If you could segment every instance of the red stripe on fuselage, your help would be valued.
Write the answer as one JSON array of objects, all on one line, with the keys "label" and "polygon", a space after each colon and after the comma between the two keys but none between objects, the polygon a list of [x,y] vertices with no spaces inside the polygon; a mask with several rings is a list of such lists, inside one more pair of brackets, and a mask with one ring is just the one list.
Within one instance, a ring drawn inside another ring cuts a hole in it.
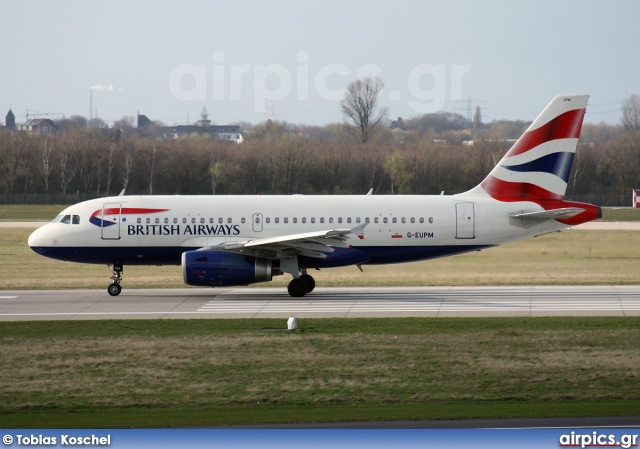
[{"label": "red stripe on fuselage", "polygon": [[506,155],[506,157],[516,156],[549,141],[567,138],[579,138],[586,109],[577,109],[563,113],[537,129],[525,132],[509,151]]},{"label": "red stripe on fuselage", "polygon": [[107,208],[105,209],[100,209],[94,212],[90,217],[94,217],[100,214],[107,215],[124,214],[122,215],[131,214],[146,214],[164,212],[170,209],[160,209],[138,208]]}]

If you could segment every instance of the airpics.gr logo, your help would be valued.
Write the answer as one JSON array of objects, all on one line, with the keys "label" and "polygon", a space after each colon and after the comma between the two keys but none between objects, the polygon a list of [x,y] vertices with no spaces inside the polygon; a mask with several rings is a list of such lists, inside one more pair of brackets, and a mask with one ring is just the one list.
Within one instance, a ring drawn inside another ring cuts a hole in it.
[{"label": "airpics.gr logo", "polygon": [[[94,225],[103,228],[105,228],[116,224],[121,216],[132,215],[149,214],[169,211],[169,209],[132,208],[109,207],[97,210],[89,217],[89,222]],[[125,221],[126,217],[123,217],[122,220]]]}]

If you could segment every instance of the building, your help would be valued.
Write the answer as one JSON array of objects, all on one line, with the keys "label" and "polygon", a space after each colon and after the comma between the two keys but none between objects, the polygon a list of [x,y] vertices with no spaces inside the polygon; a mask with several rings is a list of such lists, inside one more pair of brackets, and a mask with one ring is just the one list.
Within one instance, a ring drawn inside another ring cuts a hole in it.
[{"label": "building", "polygon": [[5,118],[5,127],[12,130],[16,129],[15,116],[10,108]]},{"label": "building", "polygon": [[239,144],[244,141],[239,125],[211,125],[211,122],[208,118],[208,113],[205,106],[202,111],[200,120],[194,125],[156,126],[146,115],[138,114],[138,129],[142,135],[149,138],[162,139],[179,139],[189,135],[207,136],[213,140],[221,140],[233,142]]},{"label": "building", "polygon": [[32,133],[50,136],[54,136],[58,134],[58,129],[52,120],[48,119],[35,118],[27,120],[24,124],[18,126],[18,130],[24,131]]}]

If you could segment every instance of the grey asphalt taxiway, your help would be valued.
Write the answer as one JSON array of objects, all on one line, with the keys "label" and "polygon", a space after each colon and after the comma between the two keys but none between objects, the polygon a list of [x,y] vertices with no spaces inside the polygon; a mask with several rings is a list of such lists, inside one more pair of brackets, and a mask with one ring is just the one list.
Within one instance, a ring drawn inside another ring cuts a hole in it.
[{"label": "grey asphalt taxiway", "polygon": [[47,320],[214,318],[286,318],[292,316],[302,318],[411,317],[576,316],[640,316],[640,285],[602,285],[598,286],[520,286],[498,287],[382,287],[318,288],[303,298],[290,298],[285,288],[161,289],[124,289],[120,296],[112,297],[104,290],[0,291],[0,321]]}]

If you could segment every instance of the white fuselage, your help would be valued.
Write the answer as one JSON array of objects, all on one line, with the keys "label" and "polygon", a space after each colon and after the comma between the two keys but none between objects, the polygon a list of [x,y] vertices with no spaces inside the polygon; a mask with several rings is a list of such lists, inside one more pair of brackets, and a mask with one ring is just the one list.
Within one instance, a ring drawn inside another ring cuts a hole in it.
[{"label": "white fuselage", "polygon": [[[568,227],[554,219],[525,224],[519,219],[510,218],[510,214],[540,211],[542,207],[532,202],[501,202],[489,197],[442,196],[316,196],[294,195],[290,196],[122,196],[86,201],[67,208],[59,216],[60,221],[47,224],[33,233],[29,240],[29,246],[42,255],[62,260],[92,263],[113,263],[158,265],[167,264],[180,264],[180,254],[185,251],[214,246],[229,242],[254,240],[317,231],[355,228],[367,222],[360,236],[351,233],[347,243],[371,256],[365,263],[381,264],[421,260],[476,250],[554,231]],[[327,267],[350,264],[331,261],[330,253],[327,261],[300,263],[301,267]]]}]

